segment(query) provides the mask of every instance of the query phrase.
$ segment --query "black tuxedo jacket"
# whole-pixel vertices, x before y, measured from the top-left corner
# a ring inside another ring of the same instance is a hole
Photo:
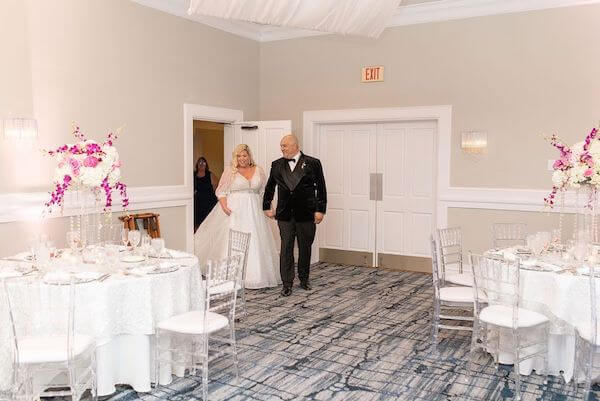
[[[327,200],[326,187],[321,164],[319,160],[301,153],[300,157],[293,172],[290,168],[288,162],[284,157],[274,161],[271,166],[270,176],[266,185],[263,200],[263,210],[270,210],[276,185],[278,189],[278,199],[275,219],[283,221],[289,221],[293,219],[299,222],[314,221],[314,212],[325,213]]]

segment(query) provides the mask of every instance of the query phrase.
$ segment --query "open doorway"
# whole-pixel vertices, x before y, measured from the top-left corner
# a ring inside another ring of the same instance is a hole
[[[214,191],[224,169],[224,128],[225,124],[216,122],[206,121],[194,120],[193,125],[193,149],[194,171],[194,233],[215,205],[217,201]]]

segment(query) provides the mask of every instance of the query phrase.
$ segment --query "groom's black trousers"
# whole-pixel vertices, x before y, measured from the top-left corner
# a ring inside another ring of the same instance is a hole
[[[309,275],[311,252],[311,247],[314,240],[316,230],[316,226],[313,221],[301,222],[297,222],[293,219],[290,221],[278,221],[281,240],[280,265],[280,272],[282,280],[284,286],[291,288],[295,277],[294,264],[294,242],[297,237],[299,250],[298,265],[298,276],[301,281],[309,280]]]

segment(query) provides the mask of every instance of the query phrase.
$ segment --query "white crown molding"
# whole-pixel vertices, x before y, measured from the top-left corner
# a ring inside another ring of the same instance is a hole
[[[387,27],[402,26],[433,22],[529,11],[600,3],[600,0],[440,0],[411,5],[400,6]],[[203,24],[246,38],[261,42],[266,42],[322,35],[327,33],[306,30],[271,26],[265,26],[239,21],[232,21],[213,17],[191,16],[186,13],[190,0],[130,0],[136,3]]]
[[[395,14],[388,26],[392,27],[440,21],[452,20],[476,17],[538,10],[600,3],[600,0],[440,0],[436,1],[406,6],[401,6]]]

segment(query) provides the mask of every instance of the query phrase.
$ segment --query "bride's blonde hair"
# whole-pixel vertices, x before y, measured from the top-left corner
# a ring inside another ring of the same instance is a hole
[[[237,171],[238,165],[237,157],[241,152],[246,151],[248,154],[250,161],[249,166],[253,166],[256,164],[253,158],[252,153],[248,145],[244,144],[238,144],[234,149],[232,153],[232,157],[231,166],[233,171]]]

